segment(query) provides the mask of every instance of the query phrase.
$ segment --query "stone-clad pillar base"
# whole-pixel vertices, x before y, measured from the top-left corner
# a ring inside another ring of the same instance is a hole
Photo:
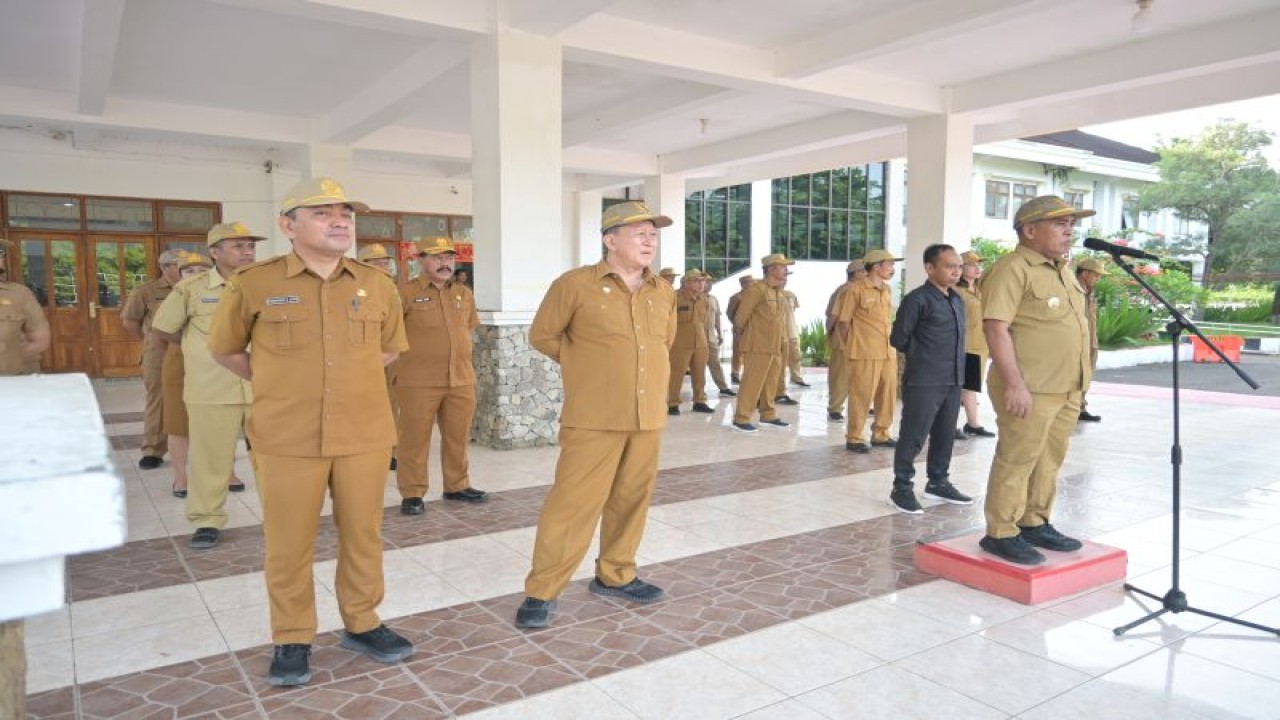
[[[531,347],[528,339],[529,325],[482,325],[475,330],[474,360],[477,376],[476,394],[477,406],[472,438],[478,443],[494,449],[512,449],[556,444],[559,425],[559,414],[563,401],[563,389],[559,366]]]

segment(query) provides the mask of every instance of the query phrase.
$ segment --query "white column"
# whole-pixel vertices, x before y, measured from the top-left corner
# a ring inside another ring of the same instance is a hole
[[[665,174],[654,176],[650,176],[645,179],[643,189],[644,200],[650,209],[672,218],[673,224],[661,232],[661,243],[655,272],[662,267],[673,267],[679,275],[683,273],[686,266],[685,247],[685,179],[683,175]]]
[[[903,248],[905,288],[909,290],[924,281],[924,273],[920,259],[927,245],[940,242],[952,244],[962,251],[970,246],[971,182],[973,163],[973,123],[970,119],[949,115],[916,118],[908,123],[908,200],[906,242]]]
[[[573,193],[576,227],[574,264],[578,266],[597,262],[602,258],[601,222],[603,202],[603,193],[597,190],[592,191],[578,191]]]
[[[760,272],[759,260],[772,252],[772,180],[759,180],[751,183],[751,229],[750,252],[750,272],[758,276]]]
[[[475,283],[478,307],[517,322],[529,322],[551,280],[570,266],[562,254],[562,193],[561,102],[562,46],[553,39],[500,28],[474,42],[471,60],[471,111],[474,191]],[[504,322],[495,314],[493,322]]]

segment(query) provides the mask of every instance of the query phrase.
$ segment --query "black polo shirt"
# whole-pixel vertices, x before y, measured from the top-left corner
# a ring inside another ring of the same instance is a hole
[[[963,385],[965,365],[965,337],[966,317],[963,299],[952,288],[945,294],[931,283],[927,282],[908,293],[903,299],[894,322],[890,339],[892,345],[907,356],[903,378],[903,385],[936,386]]]

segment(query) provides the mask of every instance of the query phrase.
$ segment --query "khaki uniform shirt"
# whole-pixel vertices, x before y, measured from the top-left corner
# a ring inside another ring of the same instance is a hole
[[[38,370],[38,364],[23,352],[23,343],[29,334],[48,330],[49,326],[43,311],[33,293],[24,284],[0,280],[0,376],[16,376]]]
[[[720,345],[722,341],[721,310],[717,297],[709,293],[703,295],[707,299],[709,320],[707,328],[708,339],[709,345],[714,346]]]
[[[726,308],[726,315],[732,325],[737,311],[741,303],[745,290],[742,290],[730,296]]]
[[[472,291],[465,284],[449,281],[439,290],[423,275],[400,286],[399,293],[404,315],[404,323],[409,349],[397,359],[396,384],[407,387],[457,387],[475,384],[472,332],[480,323]]]
[[[1034,393],[1062,393],[1086,390],[1091,380],[1089,356],[1090,336],[1085,295],[1067,261],[1050,259],[1020,244],[1016,249],[995,263],[982,281],[984,319],[1008,322],[1018,365],[1027,389]]]
[[[852,285],[853,281],[847,281],[836,288],[831,295],[825,311],[825,329],[829,348],[836,349],[843,347],[843,342],[836,328],[838,322],[842,299],[845,293]]]
[[[711,308],[705,296],[694,297],[679,290],[676,294],[677,328],[673,347],[699,349],[708,347],[708,327],[710,326]]]
[[[786,302],[784,318],[786,331],[786,336],[788,340],[799,340],[799,335],[798,327],[796,322],[795,313],[799,306],[798,298],[793,292],[783,289],[782,294]]]
[[[215,361],[208,347],[208,339],[215,312],[225,290],[226,282],[215,268],[182,280],[174,286],[156,312],[152,321],[152,328],[168,334],[181,334],[184,371],[183,400],[188,404],[226,405],[247,404],[252,402],[252,390],[249,383]]]
[[[634,294],[604,260],[596,264],[571,270],[553,282],[538,309],[530,329],[530,345],[560,364],[564,383],[565,402],[561,415],[561,426],[589,429],[619,431],[658,430],[665,427],[667,419],[666,391],[670,371],[668,354],[676,333],[675,291],[670,285],[646,269],[643,282]]]
[[[890,339],[894,309],[891,299],[891,292],[887,283],[878,287],[869,278],[852,282],[849,288],[842,296],[838,321],[849,324],[847,358],[854,360],[881,360],[896,359],[896,350],[891,346]]]
[[[743,353],[782,353],[787,343],[785,317],[787,310],[786,301],[780,289],[769,286],[767,280],[754,283],[745,290],[739,306],[733,316],[735,333],[742,338],[740,348]]]
[[[215,316],[208,346],[218,354],[246,353],[251,343],[250,361],[255,392],[249,429],[254,449],[269,454],[294,457],[334,457],[379,451],[395,444],[395,432],[381,355],[407,350],[399,295],[391,279],[382,271],[344,257],[331,277],[323,279],[311,272],[294,252],[249,266],[230,277]]]
[[[979,287],[956,285],[955,289],[964,302],[967,321],[966,326],[966,343],[965,352],[986,357],[989,353],[983,328],[983,315],[981,293]]]
[[[121,312],[121,320],[140,324],[143,336],[142,357],[142,366],[158,369],[162,363],[165,350],[165,343],[151,334],[151,329],[155,315],[162,303],[171,292],[172,286],[166,278],[162,276],[138,285],[127,297]]]

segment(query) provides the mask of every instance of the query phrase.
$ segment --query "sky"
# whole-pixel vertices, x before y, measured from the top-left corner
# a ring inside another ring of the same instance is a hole
[[[1280,170],[1280,94],[1265,97],[1152,116],[1133,120],[1082,127],[1083,131],[1147,149],[1154,149],[1156,144],[1177,137],[1194,137],[1205,127],[1225,118],[1247,122],[1252,126],[1268,130],[1276,136],[1273,144],[1266,149],[1265,153],[1271,166]]]

